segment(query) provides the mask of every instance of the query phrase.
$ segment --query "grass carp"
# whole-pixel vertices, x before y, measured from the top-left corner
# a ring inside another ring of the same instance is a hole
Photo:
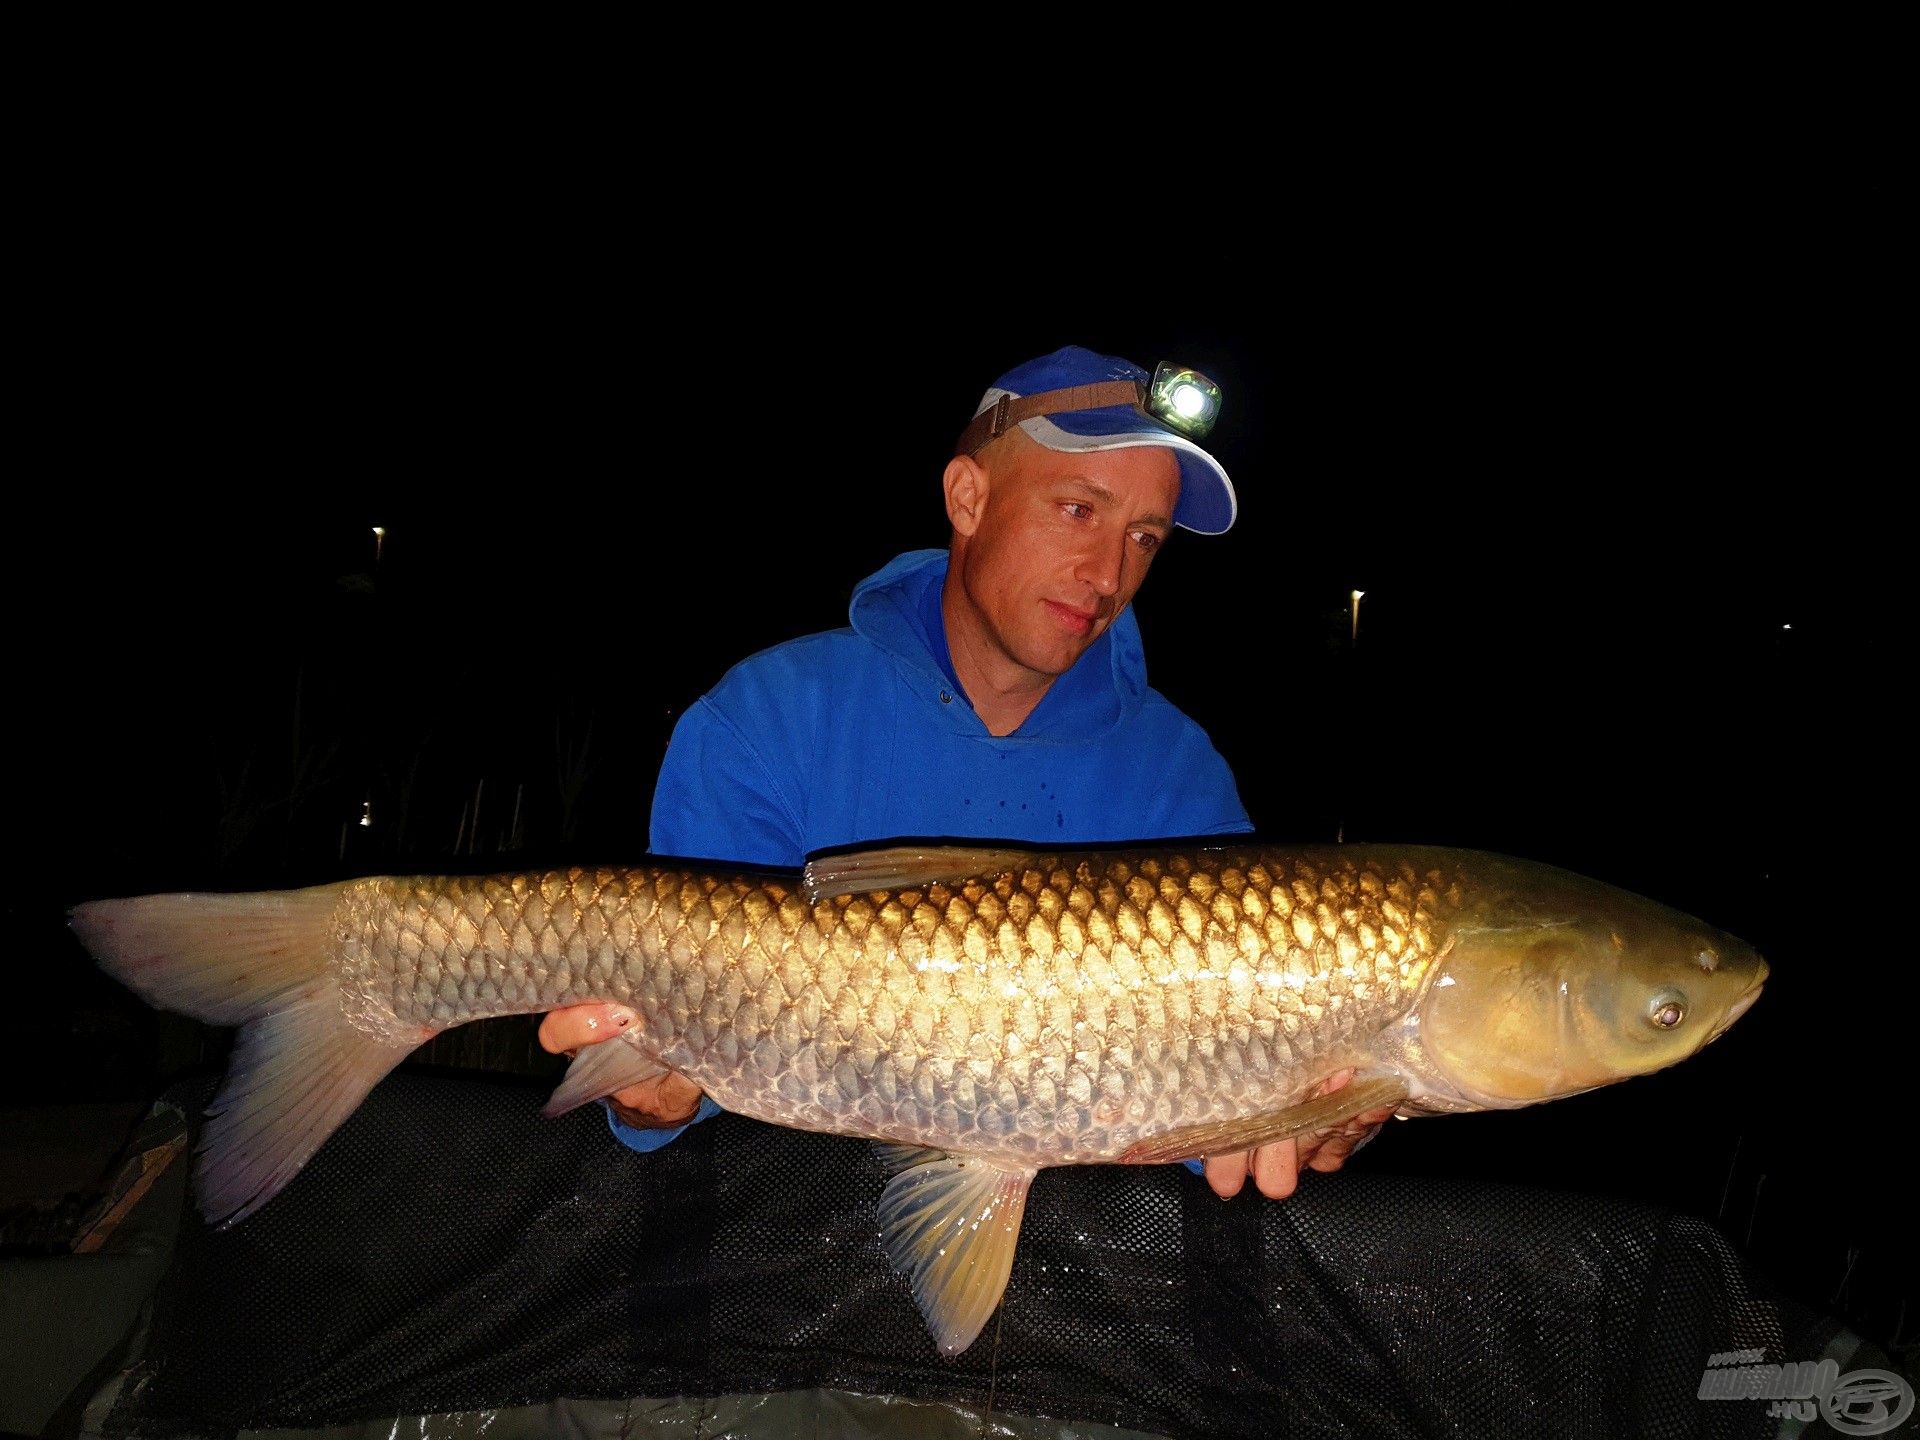
[[[969,1347],[1004,1292],[1030,1181],[1042,1166],[1166,1161],[1245,1149],[1392,1105],[1402,1116],[1513,1107],[1561,1098],[1679,1062],[1725,1031],[1758,996],[1768,967],[1746,943],[1646,898],[1543,864],[1467,850],[1387,845],[1280,847],[1236,837],[1231,843],[1077,851],[904,846],[819,858],[797,874],[704,867],[654,857],[637,866],[460,877],[374,877],[275,893],[154,895],[79,904],[70,924],[99,965],[157,1006],[239,1029],[227,1077],[209,1110],[195,1188],[208,1221],[233,1224],[275,1196],[384,1075],[433,1035],[464,1022],[593,1001],[622,1002],[639,1017],[620,1039],[582,1049],[546,1107],[554,1115],[670,1069],[690,1078],[728,1109],[767,1122],[882,1141],[895,1171],[879,1202],[881,1231],[943,1353]],[[1329,1095],[1308,1098],[1318,1081],[1349,1067],[1354,1079]]]

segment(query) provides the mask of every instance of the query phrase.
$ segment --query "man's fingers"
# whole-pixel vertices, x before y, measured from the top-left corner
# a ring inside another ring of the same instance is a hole
[[[1204,1172],[1208,1185],[1223,1199],[1233,1198],[1241,1189],[1249,1173],[1249,1152],[1241,1152],[1205,1157]]]
[[[699,1107],[703,1094],[700,1088],[676,1073],[668,1072],[662,1075],[617,1092],[609,1097],[616,1114],[624,1123],[637,1128],[659,1128],[678,1125],[690,1120]]]
[[[1366,1112],[1352,1118],[1326,1136],[1313,1149],[1305,1161],[1308,1167],[1323,1173],[1330,1173],[1339,1169],[1352,1154],[1374,1137],[1394,1112],[1390,1107]]]
[[[607,1097],[618,1119],[634,1128],[656,1128],[681,1125],[693,1117],[704,1095],[699,1087],[677,1073],[667,1072],[621,1090]],[[548,1052],[572,1054],[585,1046],[616,1038],[631,1031],[637,1018],[631,1008],[610,1004],[589,1004],[556,1009],[544,1017],[538,1031],[539,1042]]]
[[[1351,1067],[1330,1074],[1312,1088],[1309,1093],[1312,1098],[1321,1098],[1345,1086],[1352,1078],[1355,1072]]]
[[[625,1033],[635,1022],[634,1013],[627,1007],[609,1004],[589,1004],[558,1009],[547,1013],[539,1028],[538,1039],[543,1048],[552,1053],[569,1053],[589,1044],[599,1043]]]
[[[1252,1171],[1256,1185],[1262,1194],[1272,1199],[1282,1199],[1291,1195],[1297,1186],[1299,1170],[1299,1144],[1297,1138],[1289,1138],[1259,1146],[1252,1154]]]
[[[1279,1200],[1295,1193],[1303,1167],[1326,1173],[1338,1170],[1356,1149],[1369,1140],[1394,1113],[1393,1106],[1366,1111],[1324,1132],[1271,1142],[1254,1150],[1208,1157],[1203,1164],[1207,1184],[1224,1199],[1238,1194],[1250,1174],[1262,1195]],[[1351,1081],[1354,1072],[1350,1068],[1326,1077],[1310,1092],[1317,1097],[1332,1093]]]
[[[1316,1148],[1307,1162],[1308,1167],[1322,1173],[1330,1173],[1339,1169],[1359,1144],[1370,1132],[1370,1127],[1355,1131],[1344,1128],[1326,1137]]]

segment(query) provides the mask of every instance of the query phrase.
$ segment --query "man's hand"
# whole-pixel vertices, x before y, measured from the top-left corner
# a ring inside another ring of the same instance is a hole
[[[607,1098],[614,1113],[623,1124],[637,1129],[670,1128],[690,1121],[700,1104],[704,1092],[683,1077],[670,1071],[660,1076],[617,1092]],[[574,1054],[582,1047],[613,1039],[625,1033],[637,1020],[631,1009],[611,1004],[589,1004],[553,1010],[544,1017],[538,1033],[539,1044],[550,1053]]]
[[[1270,1143],[1253,1150],[1207,1157],[1203,1167],[1208,1184],[1221,1198],[1231,1198],[1239,1192],[1250,1174],[1260,1192],[1272,1199],[1286,1198],[1295,1191],[1302,1166],[1330,1174],[1338,1168],[1394,1114],[1392,1106],[1362,1113],[1328,1130]],[[1313,1089],[1309,1098],[1318,1098],[1346,1085],[1354,1073],[1350,1068],[1332,1075]]]

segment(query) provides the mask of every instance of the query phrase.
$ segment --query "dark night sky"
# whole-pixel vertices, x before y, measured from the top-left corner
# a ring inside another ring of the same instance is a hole
[[[379,233],[316,217],[297,245],[269,222],[215,253],[163,246],[97,277],[48,344],[43,409],[58,437],[32,476],[45,518],[14,532],[16,852],[34,879],[9,905],[63,978],[30,999],[97,1005],[58,914],[100,892],[326,881],[396,847],[430,869],[483,780],[483,834],[497,840],[517,790],[530,855],[617,862],[641,851],[650,782],[672,717],[747,652],[842,620],[850,587],[900,549],[944,542],[937,474],[980,392],[999,370],[1062,343],[1199,364],[1226,389],[1218,452],[1239,485],[1241,521],[1227,538],[1177,537],[1136,602],[1154,683],[1210,729],[1266,835],[1477,845],[1570,866],[1696,913],[1760,944],[1776,974],[1768,997],[1715,1049],[1670,1073],[1540,1111],[1394,1128],[1369,1160],[1604,1189],[1712,1212],[1726,1189],[1736,1240],[1756,1202],[1755,1250],[1805,1288],[1832,1283],[1850,1245],[1910,1288],[1909,1200],[1884,1169],[1904,1119],[1913,1000],[1907,847],[1891,839],[1908,781],[1887,713],[1908,647],[1887,543],[1891,377],[1878,353],[1879,241],[1863,208],[1782,229],[1765,204],[1702,223],[1706,209],[1596,212],[1569,198],[1550,210],[1381,216],[1217,250],[1197,296],[1131,258],[1132,275],[926,247],[902,226],[828,262],[742,250],[643,265],[602,242],[519,269],[509,246]],[[556,778],[556,730],[590,755],[569,833]],[[1365,588],[1358,651],[1344,647],[1350,588]],[[381,839],[340,833],[372,799]],[[371,525],[390,527],[377,570]]]

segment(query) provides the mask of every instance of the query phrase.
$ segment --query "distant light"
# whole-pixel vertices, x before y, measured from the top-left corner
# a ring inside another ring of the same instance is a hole
[[[378,538],[383,538],[387,532],[385,527],[377,525],[372,527],[372,533]]]
[[[1781,626],[1783,631],[1789,631],[1793,628],[1789,622]]]
[[[1351,599],[1356,603],[1364,596],[1365,592],[1356,588],[1351,593]]]
[[[363,803],[363,814],[358,823],[363,827],[371,827],[373,823],[371,818],[370,809],[370,799]]]

